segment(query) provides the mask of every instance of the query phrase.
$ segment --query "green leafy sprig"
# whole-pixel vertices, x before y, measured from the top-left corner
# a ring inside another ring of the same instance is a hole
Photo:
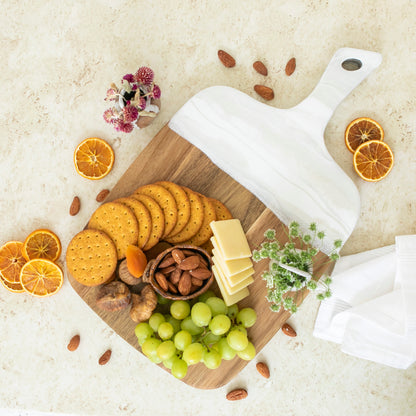
[[[306,288],[317,293],[317,299],[322,300],[331,296],[330,285],[333,281],[328,275],[324,275],[319,279],[313,273],[314,258],[322,247],[325,233],[318,230],[315,223],[310,224],[308,233],[300,233],[298,222],[291,222],[286,232],[287,241],[283,244],[276,239],[276,230],[270,229],[264,233],[265,240],[257,250],[253,250],[253,261],[258,262],[264,259],[269,259],[269,268],[261,275],[265,281],[268,292],[266,297],[271,304],[270,310],[277,312],[282,308],[293,313],[297,312],[298,307],[292,293]],[[335,240],[329,256],[329,262],[336,261],[339,257],[339,251],[342,246],[342,240]],[[300,274],[296,273],[295,269],[299,270]]]

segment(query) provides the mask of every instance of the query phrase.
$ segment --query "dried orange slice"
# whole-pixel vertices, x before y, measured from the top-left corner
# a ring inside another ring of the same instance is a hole
[[[0,249],[0,273],[3,278],[9,283],[14,284],[19,283],[19,279],[20,273],[22,266],[26,263],[26,259],[24,257],[22,253],[23,243],[19,241],[9,241],[3,245]]]
[[[87,138],[78,145],[74,153],[74,161],[75,167],[78,173],[85,178],[95,180],[103,178],[111,171],[114,161],[114,152],[112,148],[105,140],[98,138]]]
[[[20,283],[11,283],[6,280],[0,275],[0,281],[3,286],[8,290],[11,292],[18,293],[24,292],[24,290]]]
[[[371,140],[363,143],[356,149],[353,157],[354,169],[361,178],[367,181],[375,182],[380,180],[387,176],[393,167],[394,157],[393,153],[389,146],[385,142],[378,140]]]
[[[23,266],[20,273],[20,283],[25,291],[34,296],[41,297],[49,296],[55,294],[61,287],[63,283],[63,273],[61,268],[56,264],[49,260],[43,259],[32,259]]]
[[[345,134],[345,142],[348,149],[353,153],[354,153],[358,146],[367,141],[372,140],[384,140],[384,131],[380,124],[374,120],[370,118],[366,117],[362,117],[354,120],[350,122],[346,129]]]
[[[52,261],[56,261],[59,257],[61,253],[61,243],[58,237],[51,231],[47,229],[38,229],[29,234],[25,240],[23,246],[22,253],[26,260],[29,260],[37,258],[44,258]]]

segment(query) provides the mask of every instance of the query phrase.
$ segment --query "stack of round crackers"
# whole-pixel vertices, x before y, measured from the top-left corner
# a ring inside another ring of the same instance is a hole
[[[87,286],[99,285],[111,279],[117,266],[117,261],[125,258],[128,245],[136,245],[144,251],[148,251],[161,241],[174,245],[179,244],[187,244],[209,248],[212,232],[209,225],[211,221],[228,219],[232,218],[231,213],[223,203],[216,199],[207,197],[186,187],[167,181],[160,181],[152,184],[141,186],[129,196],[102,204],[92,215],[88,224],[87,229],[77,234],[69,244],[66,257],[68,269],[74,279]]]

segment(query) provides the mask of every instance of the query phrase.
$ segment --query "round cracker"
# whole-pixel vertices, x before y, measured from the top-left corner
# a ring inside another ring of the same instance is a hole
[[[152,226],[151,233],[147,242],[143,248],[144,252],[148,250],[158,243],[162,236],[164,232],[164,223],[165,223],[163,210],[155,200],[151,197],[147,195],[143,194],[136,193],[130,196],[138,200],[143,203],[148,210],[151,216]]]
[[[113,241],[105,232],[91,229],[87,229],[76,234],[70,242],[67,249],[66,256],[66,262],[68,270],[72,277],[80,283],[86,286],[95,286],[105,283],[110,280],[113,275],[117,265],[117,250]]]
[[[190,218],[188,222],[182,231],[175,235],[164,239],[170,243],[177,244],[188,240],[191,238],[198,232],[202,225],[204,218],[204,210],[202,202],[200,198],[197,193],[186,187],[182,187],[186,193],[189,199],[191,206],[191,211]]]
[[[197,194],[201,199],[203,206],[204,213],[204,217],[203,222],[200,228],[196,234],[183,244],[188,244],[196,246],[199,246],[207,242],[213,234],[213,233],[210,227],[210,223],[216,220],[216,212],[214,204],[205,196],[201,194]]]
[[[151,234],[152,228],[152,221],[150,213],[143,203],[136,199],[132,197],[124,197],[116,200],[113,202],[118,202],[130,208],[133,212],[138,222],[139,228],[139,234],[137,243],[138,247],[142,249],[146,244]]]
[[[162,237],[169,235],[175,226],[177,221],[178,211],[176,202],[174,197],[171,192],[164,187],[156,184],[150,184],[139,187],[134,193],[137,194],[143,194],[152,197],[159,205],[162,209],[164,214],[164,232]]]
[[[176,224],[170,233],[165,236],[167,237],[173,236],[182,231],[188,222],[190,217],[191,212],[190,203],[189,199],[186,193],[181,186],[175,183],[168,181],[160,181],[155,183],[167,189],[172,194],[175,199],[177,207],[177,220]]]
[[[100,206],[93,214],[88,224],[88,228],[103,231],[113,240],[117,250],[117,257],[119,260],[125,258],[127,246],[137,244],[139,232],[138,222],[132,210],[123,204],[116,202],[108,202]]]
[[[207,198],[214,204],[215,208],[216,216],[216,220],[225,220],[232,219],[233,217],[231,213],[228,209],[222,202],[217,199],[213,198]]]

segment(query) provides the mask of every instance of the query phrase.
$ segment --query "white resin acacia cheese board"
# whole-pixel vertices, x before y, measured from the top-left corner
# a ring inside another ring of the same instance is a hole
[[[264,232],[270,228],[276,229],[279,240],[283,243],[287,240],[283,224],[273,211],[268,208],[254,195],[255,189],[250,191],[231,176],[218,167],[212,160],[197,147],[186,140],[166,125],[157,134],[126,171],[107,198],[106,202],[132,194],[139,186],[163,180],[167,180],[186,186],[207,196],[218,199],[226,205],[234,217],[240,220],[251,249],[257,248],[264,239]],[[301,123],[310,123],[311,115],[315,115],[315,122],[310,125],[312,135],[322,135],[327,122],[338,104],[376,65],[367,66],[366,59],[374,59],[373,55],[362,54],[353,49],[344,49],[345,57],[342,62],[333,59],[324,75],[312,94],[294,109],[278,110],[283,117],[286,111],[290,120],[297,120]],[[268,265],[266,260],[254,264],[254,281],[249,287],[250,295],[238,303],[240,308],[249,306],[255,309],[258,317],[255,325],[248,329],[248,334],[258,353],[278,331],[289,316],[288,312],[272,312],[265,297],[267,292],[265,284],[261,277],[263,271]],[[81,285],[67,272],[70,283],[81,298],[119,335],[140,352],[134,330],[136,324],[130,319],[128,309],[118,312],[106,312],[98,308],[95,301],[96,288]],[[217,388],[230,382],[248,363],[236,357],[229,361],[222,361],[220,367],[214,370],[207,369],[202,363],[189,367],[186,377],[181,380],[191,386],[203,389]],[[332,267],[324,253],[319,252],[314,265],[314,270],[316,277],[331,271]],[[347,61],[358,64],[355,72],[337,66]],[[298,294],[297,301],[300,304],[308,292],[304,291]],[[272,107],[259,103],[259,111],[269,111]],[[354,82],[348,81],[352,74],[361,71],[360,81],[355,74]],[[239,92],[247,102],[257,101]],[[277,186],[275,196],[278,200],[279,190]],[[218,288],[214,282],[213,288],[218,292]],[[340,171],[343,180],[344,173]]]

